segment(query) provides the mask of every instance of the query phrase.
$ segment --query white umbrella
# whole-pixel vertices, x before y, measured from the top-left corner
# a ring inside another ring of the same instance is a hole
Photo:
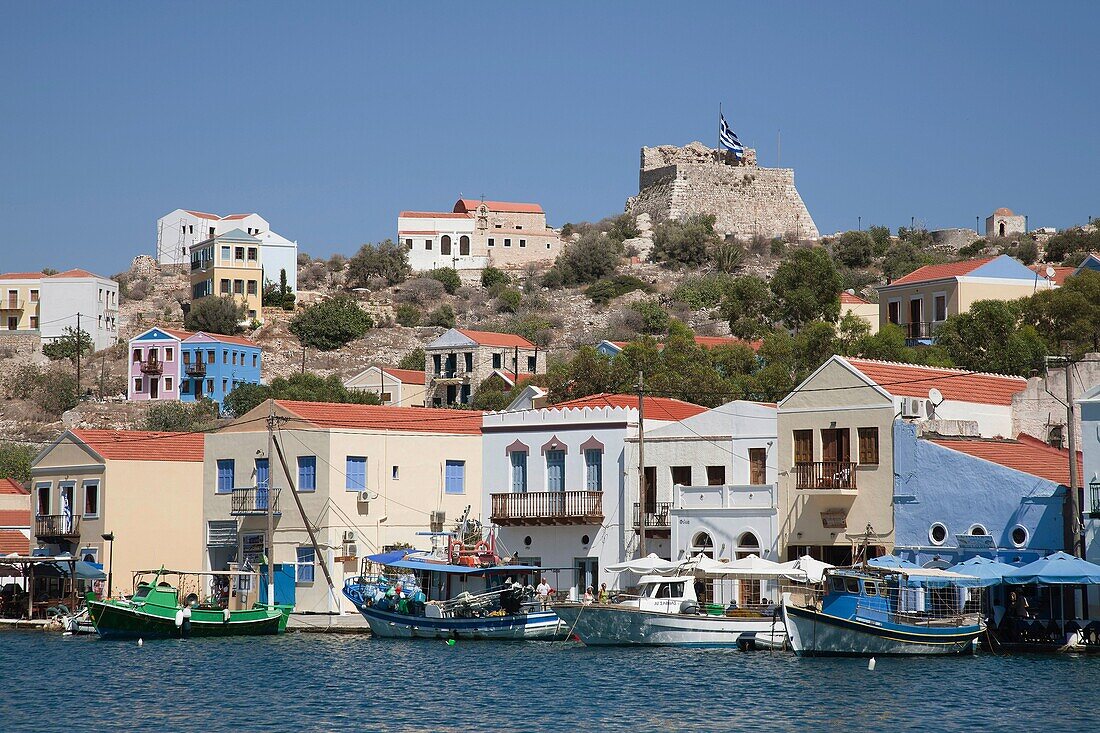
[[[817,560],[807,555],[803,555],[795,560],[780,564],[782,568],[786,568],[792,571],[790,578],[798,580],[804,579],[814,583],[818,583],[822,582],[824,570],[834,567],[833,565]]]
[[[753,554],[728,563],[719,563],[720,567],[705,571],[714,575],[744,578],[771,579],[786,577],[790,577],[792,573],[791,569],[785,568],[779,564]]]
[[[640,575],[668,573],[675,570],[679,567],[677,563],[662,559],[654,553],[650,553],[647,557],[633,559],[620,563],[608,565],[606,569],[613,572],[632,572]]]

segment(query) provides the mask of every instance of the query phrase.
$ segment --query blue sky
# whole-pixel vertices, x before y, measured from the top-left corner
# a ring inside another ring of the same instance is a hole
[[[640,146],[715,140],[718,101],[743,141],[758,148],[761,165],[776,164],[776,131],[782,129],[782,164],[794,166],[799,189],[822,233],[876,223],[897,227],[915,217],[930,227],[967,226],[1001,205],[1029,214],[1031,226],[1068,226],[1100,215],[1100,84],[1095,50],[1100,4],[1092,3],[460,3],[7,3],[0,12],[0,271],[81,266],[107,275],[124,269],[134,255],[155,249],[155,219],[178,206],[220,212],[257,211],[310,254],[352,253],[361,243],[391,237],[401,208],[448,210],[460,195],[540,202],[554,225],[618,213],[636,189]]]

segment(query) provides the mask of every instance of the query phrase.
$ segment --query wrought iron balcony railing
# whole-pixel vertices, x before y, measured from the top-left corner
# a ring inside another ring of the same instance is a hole
[[[268,513],[268,501],[272,502],[271,510],[273,514],[280,514],[279,502],[280,488],[269,489],[264,487],[246,487],[244,488],[234,488],[232,492],[231,515],[235,516],[262,515]]]
[[[820,489],[853,490],[857,488],[856,481],[856,463],[852,462],[826,461],[800,462],[794,466],[796,489]]]

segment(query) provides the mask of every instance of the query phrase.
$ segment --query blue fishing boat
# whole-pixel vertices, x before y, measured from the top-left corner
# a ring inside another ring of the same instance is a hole
[[[782,612],[791,646],[799,656],[849,655],[853,656],[958,654],[972,652],[977,638],[984,630],[980,606],[981,592],[970,592],[977,579],[943,570],[919,568],[861,566],[863,567],[826,569],[821,591],[794,591],[783,594]]]
[[[567,637],[568,629],[554,612],[544,608],[531,583],[538,582],[539,567],[501,563],[484,542],[470,553],[460,546],[450,545],[442,558],[439,553],[399,551],[367,557],[368,562],[382,567],[381,573],[371,574],[365,570],[359,577],[346,580],[343,592],[367,621],[373,634],[380,637],[399,638],[534,640],[561,640]]]

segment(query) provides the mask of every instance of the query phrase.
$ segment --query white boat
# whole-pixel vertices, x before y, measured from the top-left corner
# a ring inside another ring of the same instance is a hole
[[[695,575],[664,576],[649,575],[641,577],[639,597],[612,604],[561,603],[551,606],[571,632],[589,646],[625,645],[766,648],[782,648],[785,643],[786,633],[777,609],[769,614],[765,608],[722,610],[718,616],[700,607],[694,589]]]

